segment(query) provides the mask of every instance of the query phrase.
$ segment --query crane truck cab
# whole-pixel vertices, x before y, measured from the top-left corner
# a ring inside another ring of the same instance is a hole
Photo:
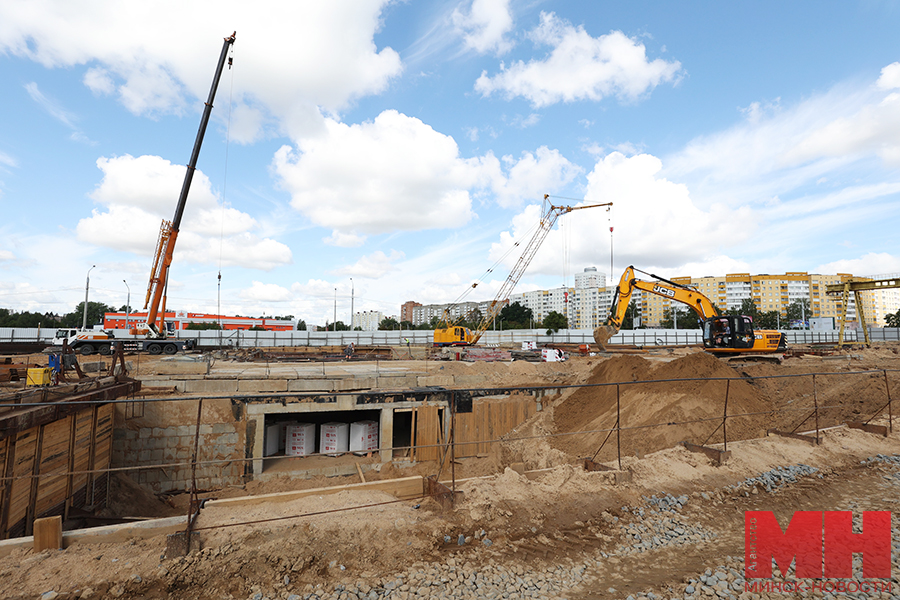
[[[53,342],[53,346],[61,346],[65,343],[74,350],[83,354],[90,354],[96,352],[106,355],[111,354],[112,350],[112,344],[115,337],[112,332],[101,330],[84,330],[73,328],[62,328],[57,330]]]

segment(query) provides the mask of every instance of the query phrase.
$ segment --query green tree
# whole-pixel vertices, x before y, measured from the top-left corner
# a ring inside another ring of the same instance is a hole
[[[664,309],[660,325],[664,329],[676,329],[683,330],[700,328],[698,317],[696,313],[689,308],[674,307]]]
[[[622,322],[620,329],[635,329],[634,325],[635,319],[637,316],[637,308],[636,304],[634,300],[632,300],[629,305],[623,317]]]
[[[518,302],[514,302],[504,307],[500,312],[497,319],[499,328],[504,330],[513,329],[526,329],[531,327],[531,322],[533,318],[533,313],[531,309],[524,306]]]
[[[117,312],[114,308],[102,303],[88,301],[87,314],[87,327],[90,328],[97,324],[102,324],[106,312]],[[84,302],[80,302],[75,308],[75,310],[63,316],[60,322],[61,327],[81,327],[83,319]]]
[[[253,327],[248,328],[248,331],[265,331],[267,330],[263,327],[258,325],[251,326]]]
[[[411,322],[407,320],[402,320],[401,322],[400,320],[400,325],[401,329],[406,330],[411,330],[415,328],[415,327],[412,322]]]
[[[340,320],[337,320],[330,328],[331,331],[350,331],[351,327]]]
[[[3,308],[0,308],[0,327],[15,327],[26,328],[47,327],[52,328],[57,326],[60,317],[52,313],[32,313],[28,311],[18,312]]]
[[[383,318],[379,324],[378,330],[400,330],[400,323],[395,319],[391,317]]]
[[[885,318],[886,324],[887,327],[896,328],[900,328],[900,309],[895,313],[891,314],[887,314]]]
[[[805,298],[793,301],[786,309],[785,320],[789,327],[794,322],[804,323],[796,328],[805,328],[805,322],[808,322],[809,317],[811,316],[809,300]]]
[[[191,321],[186,327],[187,330],[220,330],[221,328],[218,323],[206,322],[196,323]]]
[[[563,315],[555,311],[552,311],[544,317],[542,324],[542,327],[547,329],[547,336],[557,332],[561,329],[567,329],[568,327],[567,318]]]
[[[300,319],[297,323],[296,328],[297,330],[302,331],[306,331],[307,329],[307,325],[305,321],[305,320]]]

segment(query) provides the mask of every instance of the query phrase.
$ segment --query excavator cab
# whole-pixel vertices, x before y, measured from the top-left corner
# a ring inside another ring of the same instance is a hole
[[[710,318],[704,322],[703,331],[703,341],[704,347],[712,350],[721,349],[742,349],[753,348],[755,336],[751,318],[747,316],[740,316],[724,315]]]

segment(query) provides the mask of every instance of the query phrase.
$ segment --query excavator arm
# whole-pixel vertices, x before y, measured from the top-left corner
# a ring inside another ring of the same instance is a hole
[[[688,306],[703,320],[719,315],[719,310],[706,296],[695,290],[652,274],[645,273],[657,281],[647,281],[636,279],[634,266],[629,266],[622,275],[613,298],[610,314],[606,323],[595,329],[594,334],[595,340],[601,348],[605,346],[606,342],[619,331],[629,305],[634,288],[677,301]]]

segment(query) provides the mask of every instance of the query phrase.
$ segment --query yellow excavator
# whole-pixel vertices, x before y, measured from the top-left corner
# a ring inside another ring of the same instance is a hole
[[[702,326],[704,349],[712,354],[723,356],[743,354],[768,354],[784,352],[786,348],[786,339],[783,333],[772,330],[754,330],[751,317],[743,315],[722,315],[709,298],[696,290],[649,273],[637,270],[656,281],[646,281],[635,278],[635,267],[629,266],[622,275],[615,294],[607,322],[594,330],[594,340],[603,350],[608,340],[619,331],[635,288],[688,305],[699,316]]]

